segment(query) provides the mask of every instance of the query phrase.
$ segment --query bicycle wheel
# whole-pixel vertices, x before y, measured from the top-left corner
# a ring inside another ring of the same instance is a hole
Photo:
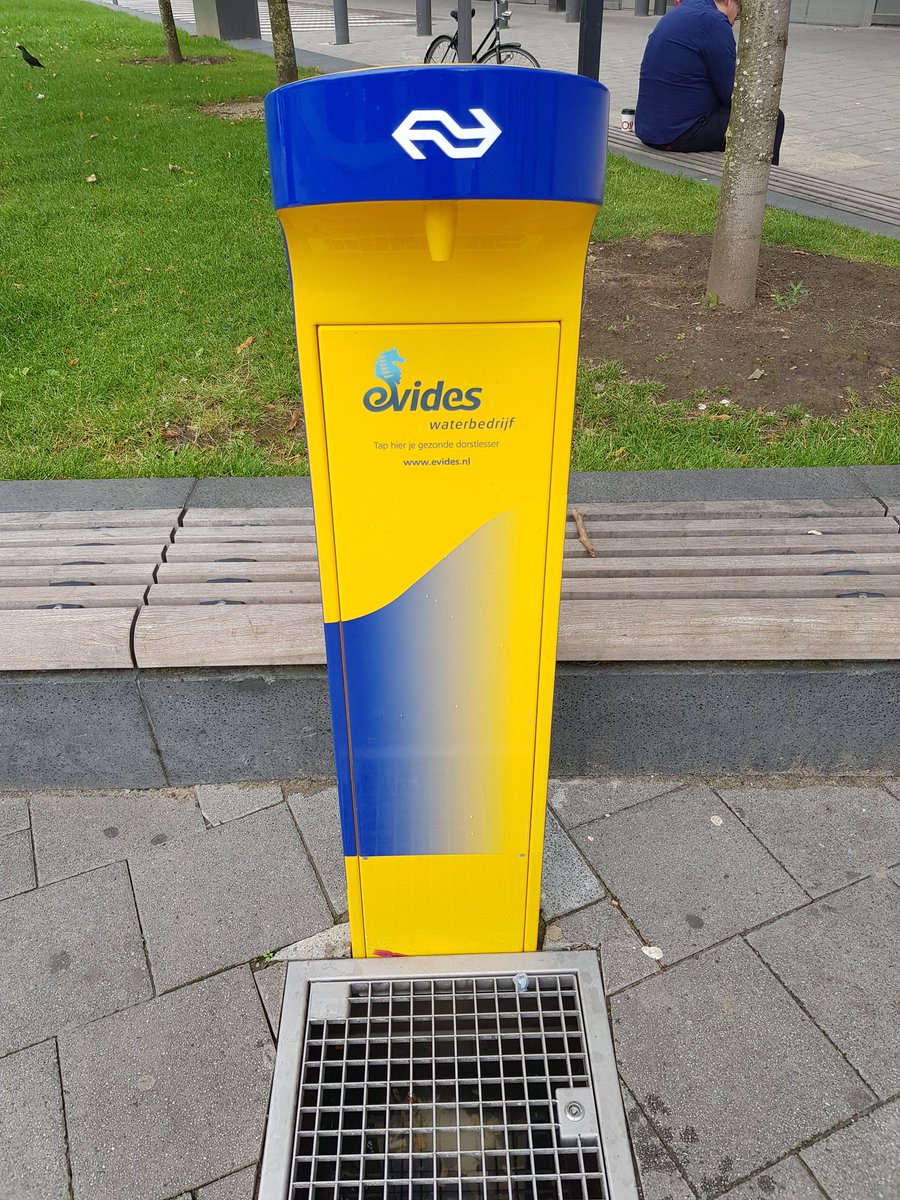
[[[424,63],[453,63],[457,61],[457,48],[454,39],[447,35],[440,35],[432,41],[427,50],[424,59]]]
[[[524,67],[540,68],[540,63],[532,54],[518,46],[501,44],[487,52],[478,60],[480,64],[485,65],[497,64]]]

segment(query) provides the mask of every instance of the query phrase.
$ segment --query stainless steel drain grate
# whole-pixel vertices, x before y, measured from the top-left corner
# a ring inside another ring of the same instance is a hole
[[[600,976],[594,955],[553,955],[290,964],[259,1200],[469,1200],[617,1200],[637,1194],[627,1189],[630,1164],[616,1076],[599,1078],[612,1064]],[[585,972],[596,976],[585,1005]],[[617,1189],[624,1151],[629,1169]],[[559,970],[558,959],[581,960]],[[293,1056],[290,1072],[282,1057]]]

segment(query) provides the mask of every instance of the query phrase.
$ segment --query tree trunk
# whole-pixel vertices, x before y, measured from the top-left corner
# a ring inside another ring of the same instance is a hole
[[[268,0],[269,11],[276,70],[276,80],[278,86],[297,81],[298,73],[288,0]]]
[[[790,0],[744,0],[730,125],[727,138],[717,220],[706,291],[719,305],[740,310],[754,305],[764,212],[781,90],[789,22]]]
[[[178,65],[184,62],[180,46],[177,30],[174,19],[170,0],[158,0],[159,11],[166,44],[167,56],[171,64]]]

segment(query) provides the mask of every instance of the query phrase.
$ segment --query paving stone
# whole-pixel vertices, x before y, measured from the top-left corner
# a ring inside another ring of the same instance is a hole
[[[866,880],[779,920],[749,936],[748,940],[870,1085],[883,1098],[900,1091],[900,1028],[897,999],[900,994],[900,891],[889,880]]]
[[[65,1092],[75,1200],[162,1200],[239,1170],[255,1160],[259,1150],[273,1063],[271,1038],[249,968],[229,971],[64,1035],[58,1042]]]
[[[548,951],[582,948],[600,949],[605,988],[608,994],[657,972],[659,968],[643,951],[642,944],[619,910],[607,898],[578,911],[556,919],[546,927],[543,948]]]
[[[39,888],[0,902],[0,1053],[26,1046],[67,1027],[96,1018],[151,997],[152,991],[126,865],[118,863],[51,886]]]
[[[551,921],[562,914],[585,906],[603,898],[605,891],[552,812],[548,810],[546,815],[541,892],[541,909],[546,921]]]
[[[264,968],[254,972],[254,980],[276,1039],[278,1035],[283,994],[287,966],[287,962],[273,962]]]
[[[289,795],[288,801],[332,908],[338,919],[346,917],[348,910],[346,870],[342,847],[337,786],[326,789]]]
[[[205,826],[195,798],[190,791],[132,791],[71,793],[37,792],[31,794],[32,828],[39,880],[43,884],[126,858],[135,853],[204,831]]]
[[[343,923],[329,928],[308,938],[299,941],[283,948],[274,955],[275,959],[281,961],[351,958],[351,935],[349,923]]]
[[[829,785],[789,788],[759,787],[721,790],[720,794],[795,878],[812,896],[819,896],[900,861],[900,803],[881,788]]]
[[[622,1088],[623,1098],[632,1143],[632,1147],[644,1200],[694,1200],[694,1194],[689,1188],[672,1158],[656,1134],[627,1088]]]
[[[0,779],[9,788],[73,788],[166,787],[167,780],[140,696],[135,671],[123,670],[67,671],[5,675],[0,679]]]
[[[35,886],[35,875],[30,831],[24,830],[19,832],[0,837],[0,900],[28,890]]]
[[[895,1200],[900,1193],[900,1101],[896,1101],[881,1108],[801,1152],[801,1156],[825,1191],[836,1200]]]
[[[571,828],[592,820],[600,819],[624,808],[673,790],[681,785],[680,780],[651,777],[639,778],[584,778],[565,780],[551,780],[548,789],[548,801],[564,827]]]
[[[703,1196],[714,1195],[791,1151],[795,1146],[870,1106],[873,1098],[869,1090],[750,949],[741,940],[732,940],[610,998],[618,1065],[624,1079],[693,1184]]]
[[[204,816],[211,825],[217,825],[281,803],[283,798],[280,786],[274,783],[255,784],[251,783],[237,783],[233,784],[209,784],[197,786],[195,790],[200,808]]]
[[[139,674],[139,689],[154,728],[169,781],[175,785],[274,779],[331,778],[335,776],[331,719],[325,667],[263,669],[150,671]]]
[[[828,1200],[803,1164],[794,1156],[764,1170],[749,1180],[726,1193],[722,1200],[792,1200]]]
[[[27,801],[22,795],[0,795],[0,836],[23,830],[28,829],[30,824]]]
[[[579,827],[571,835],[646,940],[661,947],[666,962],[679,958],[808,901],[805,895],[708,787],[696,786],[651,800],[606,819]]]
[[[0,1195],[6,1200],[69,1200],[65,1142],[65,1130],[55,1043],[49,1040],[0,1060]]]
[[[283,806],[265,810],[215,828],[198,837],[140,855],[131,860],[132,879],[157,990],[165,990],[251,958],[329,927],[332,919],[289,812]]]
[[[201,1188],[197,1193],[197,1200],[252,1200],[256,1173],[255,1165],[244,1170]]]

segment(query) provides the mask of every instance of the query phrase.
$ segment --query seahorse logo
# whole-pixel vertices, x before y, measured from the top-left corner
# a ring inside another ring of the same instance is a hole
[[[399,385],[402,377],[401,366],[406,360],[401,357],[395,346],[378,355],[375,362],[374,375],[388,386],[378,386],[368,389],[363,398],[365,407],[371,411],[379,411],[388,408],[399,409]]]

